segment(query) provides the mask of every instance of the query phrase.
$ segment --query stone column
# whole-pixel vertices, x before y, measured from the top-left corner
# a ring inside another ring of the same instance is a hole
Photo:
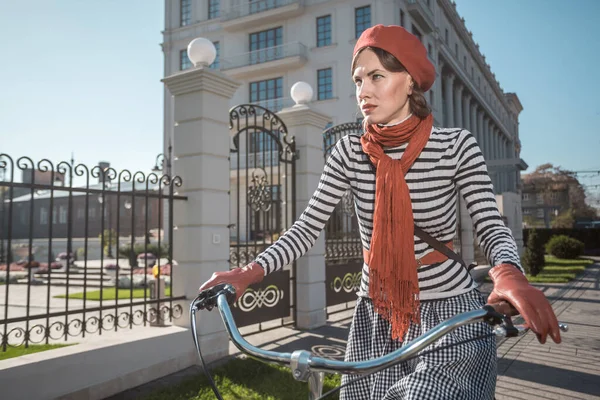
[[[477,116],[477,125],[479,133],[478,135],[478,139],[481,150],[484,157],[485,159],[484,145],[485,147],[485,139],[484,118],[484,113],[482,109],[478,107]]]
[[[316,111],[307,104],[303,104],[284,109],[277,114],[286,124],[289,134],[295,138],[299,157],[296,163],[296,210],[297,214],[294,219],[298,218],[307,206],[318,184],[324,166],[323,145],[323,131],[327,123],[331,121],[331,117]],[[326,324],[325,254],[325,236],[322,232],[315,244],[306,254],[296,261],[297,319],[296,324],[299,328],[312,329]]]
[[[173,273],[173,291],[175,296],[186,295],[186,300],[181,303],[183,314],[181,318],[173,320],[177,326],[189,327],[188,307],[191,300],[197,295],[199,286],[211,277],[213,272],[229,270],[229,201],[230,171],[229,159],[230,145],[228,108],[230,100],[240,84],[220,72],[204,67],[198,67],[166,77],[163,81],[173,96],[174,104],[173,151],[174,155],[173,174],[182,177],[182,186],[175,189],[179,195],[187,196],[187,200],[176,202],[174,209],[174,220],[173,255],[178,264]],[[218,312],[202,312],[197,315],[199,339],[206,361],[216,360],[227,355],[229,346],[228,337]]]
[[[471,112],[470,105],[471,95],[467,92],[466,92],[463,98],[463,122],[464,128],[472,132],[471,119]]]
[[[477,106],[474,100],[471,104],[471,110],[470,121],[471,131],[475,137],[479,144],[481,133],[478,128],[477,113]]]
[[[457,85],[455,89],[454,96],[454,103],[456,107],[455,114],[455,126],[459,128],[464,128],[463,113],[463,109],[462,107],[463,103],[462,99],[463,85]]]
[[[455,76],[451,73],[446,75],[443,83],[444,85],[444,91],[446,108],[445,113],[445,121],[446,127],[450,128],[455,126],[454,113],[454,100],[453,83]]]

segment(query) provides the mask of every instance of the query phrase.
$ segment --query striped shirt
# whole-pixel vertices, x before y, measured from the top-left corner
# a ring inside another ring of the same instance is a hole
[[[441,242],[446,243],[452,240],[456,233],[458,192],[463,197],[474,226],[474,232],[477,240],[491,266],[506,263],[512,264],[521,269],[516,243],[511,232],[505,225],[498,210],[493,188],[482,153],[474,137],[469,131],[456,128],[433,128],[427,144],[405,177],[410,193],[415,224]],[[369,250],[372,232],[375,189],[375,169],[363,150],[358,135],[347,135],[338,141],[327,160],[317,188],[307,207],[293,226],[272,245],[254,260],[265,269],[265,275],[278,270],[302,256],[312,247],[340,199],[349,188],[352,192],[363,247]],[[449,259],[443,262],[419,267],[418,272],[421,300],[445,298],[465,293],[477,286],[467,271],[456,261]],[[434,250],[427,244],[415,236],[415,257],[420,258]],[[359,295],[368,296],[369,268],[364,264]],[[400,159],[407,145],[385,149],[385,153],[394,159]]]

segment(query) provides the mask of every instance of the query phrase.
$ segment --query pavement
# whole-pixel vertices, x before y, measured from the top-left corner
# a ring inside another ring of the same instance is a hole
[[[542,346],[532,332],[518,338],[500,339],[497,344],[498,358],[498,378],[495,399],[600,399],[600,258],[596,257],[593,264],[575,280],[567,284],[535,284],[551,302],[560,322],[568,324],[570,330],[562,335],[562,343],[557,345],[551,339]],[[330,317],[326,326],[309,331],[281,328],[244,337],[251,343],[268,350],[291,352],[298,349],[307,349],[320,356],[343,360],[348,331],[350,326],[352,310],[346,310]],[[175,384],[184,378],[200,373],[200,367],[192,367],[179,372],[111,397],[110,400],[124,400],[138,398],[159,388]],[[483,283],[479,289],[487,296],[492,288],[491,283]],[[232,346],[230,351],[233,356],[239,355],[239,351]]]

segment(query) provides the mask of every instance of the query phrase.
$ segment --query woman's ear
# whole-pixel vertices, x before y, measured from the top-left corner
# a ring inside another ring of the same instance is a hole
[[[408,96],[412,95],[414,86],[414,82],[411,76],[409,74],[408,83],[409,81],[409,86],[407,92]]]

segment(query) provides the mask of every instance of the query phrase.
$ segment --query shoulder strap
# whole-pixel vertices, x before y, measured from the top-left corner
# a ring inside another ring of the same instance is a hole
[[[420,228],[415,225],[414,230],[415,235],[424,241],[436,250],[447,256],[447,257],[456,261],[469,271],[477,265],[473,264],[467,266],[463,259],[457,254],[449,248],[433,237]]]

